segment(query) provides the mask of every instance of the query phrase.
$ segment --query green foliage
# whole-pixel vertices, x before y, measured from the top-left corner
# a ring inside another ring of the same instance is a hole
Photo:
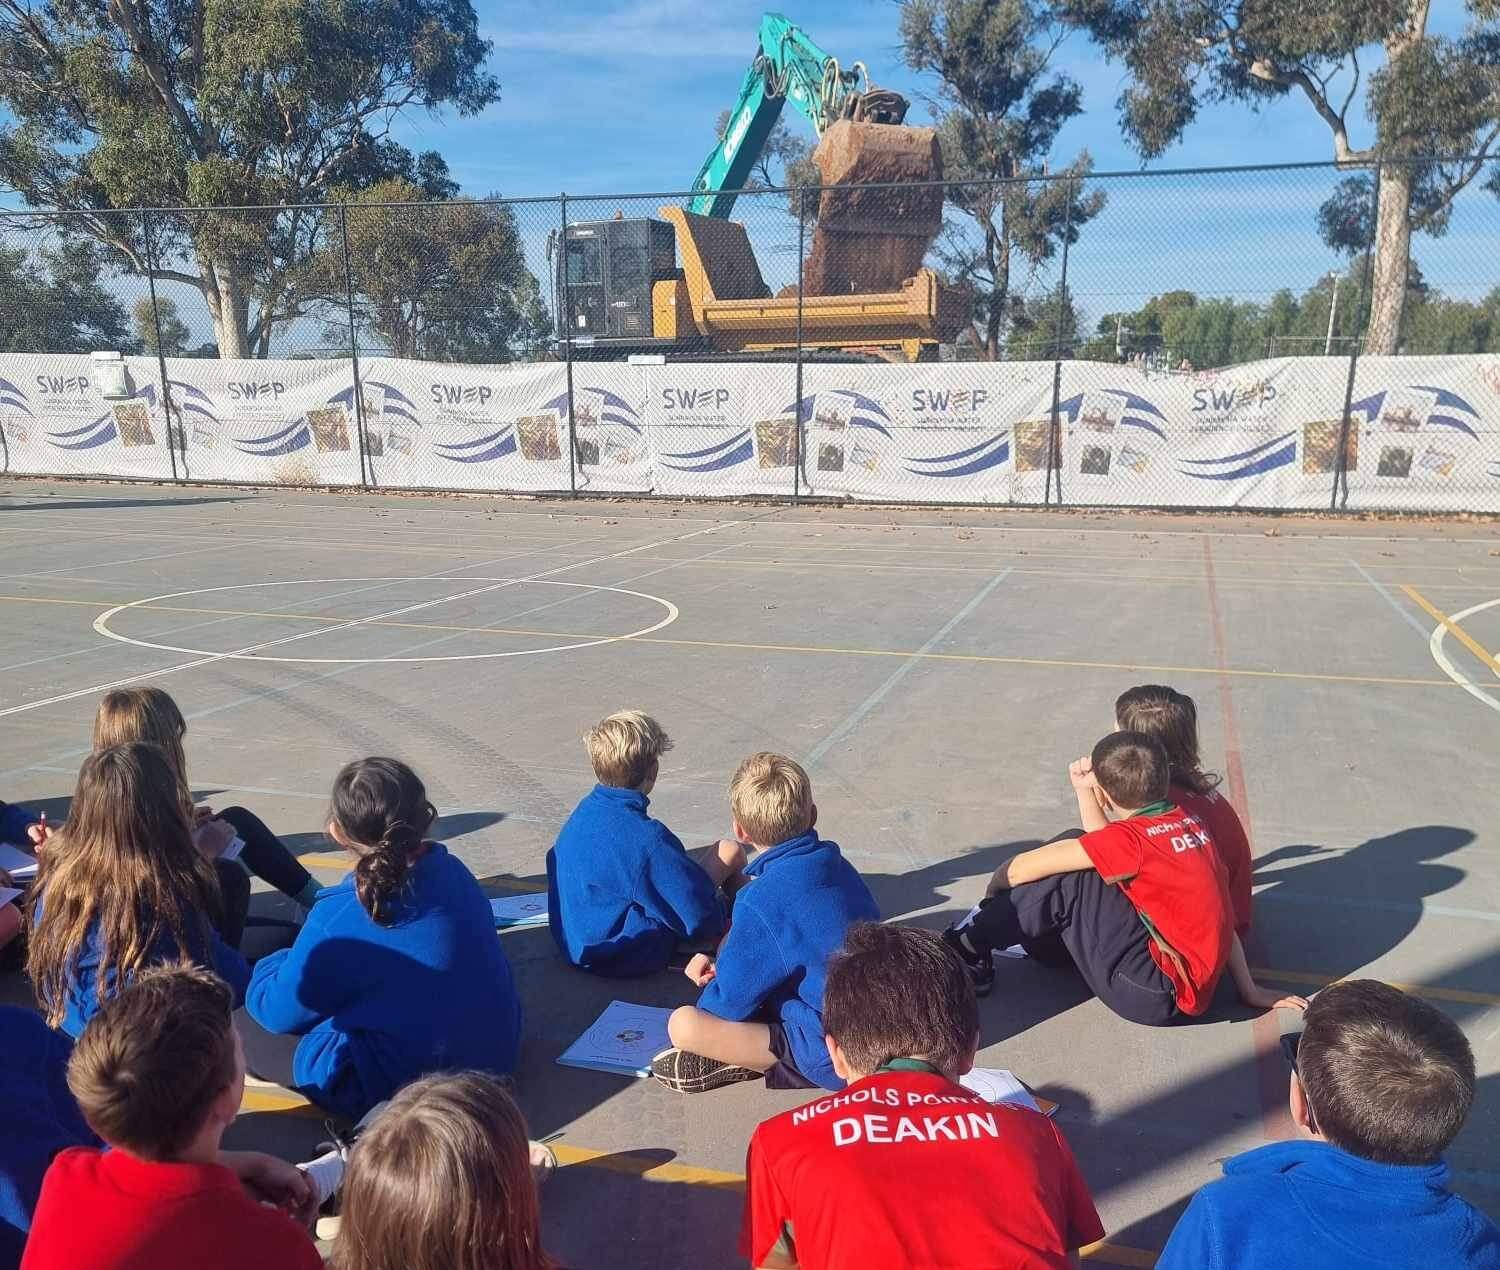
[[[98,281],[106,268],[101,251],[87,241],[67,241],[32,252],[0,245],[0,352],[83,353],[102,350],[133,352],[139,347],[131,339],[123,307]]]
[[[181,356],[185,350],[192,331],[182,320],[175,301],[168,297],[159,297],[155,309],[148,295],[137,301],[132,308],[131,316],[138,343],[148,354],[160,352],[166,356]],[[160,329],[160,339],[158,342],[158,324]]]
[[[366,187],[395,174],[427,188],[447,177],[431,158],[415,159],[385,136],[391,122],[403,109],[449,107],[467,115],[498,99],[498,83],[483,69],[488,50],[470,0],[164,0],[160,3],[0,0],[0,119],[0,182],[13,186],[33,205],[88,211],[136,207],[257,207],[325,201],[336,187]],[[269,352],[271,328],[301,311],[285,279],[297,269],[317,220],[307,215],[210,211],[159,217],[155,256],[168,262],[161,275],[200,290],[214,319],[217,341],[225,357]],[[137,273],[152,263],[134,220],[85,215],[69,223],[112,249]]]
[[[900,29],[906,65],[939,78],[932,104],[948,179],[958,182],[1001,178],[1005,184],[950,185],[947,202],[953,211],[935,248],[938,265],[950,280],[972,292],[976,331],[987,359],[1000,357],[1004,331],[1015,325],[1022,334],[1026,312],[1012,278],[1018,264],[1034,273],[1104,207],[1103,192],[1083,190],[1081,180],[1035,180],[1048,172],[1050,151],[1062,126],[1082,111],[1080,87],[1065,74],[1051,72],[1050,61],[1063,34],[1045,7],[1023,0],[903,0]],[[1084,151],[1060,175],[1083,178],[1093,165]]]

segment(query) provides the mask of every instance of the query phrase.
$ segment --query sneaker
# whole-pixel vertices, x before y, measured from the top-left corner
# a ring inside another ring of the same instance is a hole
[[[960,959],[969,973],[977,996],[983,997],[989,994],[994,985],[995,975],[992,954],[987,950],[982,953],[971,951],[962,939],[959,927],[949,927],[942,934],[943,941]]]
[[[700,1056],[674,1047],[660,1052],[651,1061],[651,1074],[665,1086],[681,1093],[701,1093],[735,1083],[763,1078],[761,1072]]]

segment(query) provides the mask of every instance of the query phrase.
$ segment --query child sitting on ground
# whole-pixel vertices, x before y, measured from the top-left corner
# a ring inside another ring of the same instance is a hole
[[[829,962],[824,1000],[827,1051],[847,1090],[761,1123],[749,1144],[742,1252],[761,1270],[866,1270],[897,1266],[1070,1266],[1076,1249],[1102,1238],[1102,1226],[1070,1148],[1053,1122],[1032,1109],[988,1103],[956,1082],[972,1068],[979,1044],[978,1005],[963,966],[934,932],[860,922],[849,928],[844,949]]]
[[[1140,685],[1118,696],[1115,706],[1116,725],[1120,730],[1143,733],[1158,740],[1166,751],[1171,769],[1170,798],[1175,804],[1201,821],[1211,836],[1225,868],[1236,933],[1243,939],[1248,935],[1252,917],[1252,857],[1247,835],[1233,804],[1219,791],[1220,777],[1202,770],[1199,748],[1196,705],[1191,697],[1163,685]]]
[[[1427,1270],[1493,1270],[1500,1265],[1500,1229],[1450,1189],[1450,1171],[1441,1158],[1468,1116],[1475,1089],[1475,1063],[1469,1043],[1456,1024],[1433,1006],[1374,980],[1339,982],[1321,991],[1308,1007],[1290,1081],[1290,1110],[1301,1139],[1267,1145],[1225,1161],[1225,1177],[1198,1192],[1179,1221],[1157,1263],[1158,1270],[1200,1270],[1201,1266],[1243,1270],[1367,1270],[1379,1266],[1423,1267]]]
[[[1205,826],[1169,801],[1170,765],[1161,743],[1141,733],[1116,732],[1100,740],[1089,759],[1076,761],[1069,770],[1085,832],[1016,855],[997,869],[978,912],[944,933],[944,938],[966,963],[982,996],[994,985],[993,949],[1019,944],[1049,963],[1071,960],[1095,995],[1124,1019],[1159,1026],[1206,1011],[1227,966],[1244,1003],[1260,1008],[1305,1008],[1305,1000],[1259,987],[1251,976],[1233,921],[1224,869]]]
[[[551,1270],[554,1264],[541,1247],[539,1206],[525,1123],[512,1098],[497,1079],[480,1073],[468,1072],[419,1079],[396,1095],[352,1149],[344,1186],[340,1228],[331,1265],[337,1270],[472,1270]]]
[[[763,1075],[769,1088],[843,1088],[823,1042],[822,1005],[826,964],[854,921],[879,921],[878,907],[861,877],[833,842],[821,839],[815,831],[817,812],[807,774],[799,764],[777,754],[761,752],[744,759],[734,776],[730,791],[734,835],[762,852],[745,869],[747,884],[737,894],[733,923],[714,959],[699,953],[686,966],[687,977],[704,989],[697,1006],[680,1006],[668,1020],[672,1046],[652,1060],[652,1074],[670,1088],[690,1094]]]
[[[18,847],[33,855],[44,842],[49,833],[43,817],[21,805],[0,801],[0,843]],[[23,924],[23,913],[19,897],[0,905],[0,950],[10,944],[21,931]],[[0,888],[19,889],[4,869],[0,869]]]
[[[488,900],[469,869],[442,844],[424,838],[437,815],[417,774],[396,759],[373,757],[346,764],[335,780],[327,833],[357,861],[350,877],[321,893],[292,947],[272,953],[256,963],[240,1021],[252,1073],[302,1091],[314,1102],[355,1122],[414,1077],[442,1069],[475,1068],[508,1074],[516,1063],[521,1031],[521,1006]],[[291,1044],[270,1033],[301,1038]]]
[[[78,1042],[68,1065],[68,1083],[85,1118],[111,1149],[73,1147],[59,1153],[45,1176],[22,1264],[23,1270],[246,1270],[320,1270],[322,1262],[305,1226],[315,1213],[312,1185],[295,1166],[262,1154],[221,1151],[221,1137],[238,1112],[245,1084],[243,1059],[231,1020],[232,996],[224,982],[202,969],[178,966],[150,970],[100,1009]]]
[[[714,939],[723,933],[726,909],[717,889],[736,881],[746,862],[742,845],[725,839],[689,856],[680,840],[648,812],[650,794],[658,778],[660,758],[673,744],[656,720],[638,711],[625,711],[608,716],[583,737],[598,783],[568,818],[547,858],[550,930],[560,952],[574,966],[607,976],[640,976],[665,969],[678,941]]]

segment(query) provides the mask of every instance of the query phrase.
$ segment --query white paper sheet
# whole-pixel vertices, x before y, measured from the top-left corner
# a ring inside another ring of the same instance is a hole
[[[672,1010],[614,1000],[594,1024],[557,1059],[559,1064],[641,1077],[649,1076],[651,1059],[671,1046],[666,1025]]]

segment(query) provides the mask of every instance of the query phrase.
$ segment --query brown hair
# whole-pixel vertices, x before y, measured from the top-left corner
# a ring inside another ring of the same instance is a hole
[[[861,922],[849,926],[843,949],[828,962],[823,1007],[824,1030],[838,1042],[851,1066],[861,1075],[874,1072],[883,1064],[895,1058],[922,1058],[947,1071],[956,1071],[973,1052],[979,1029],[978,1008],[973,985],[963,965],[937,934],[922,929]]]
[[[153,967],[99,1009],[76,1044],[67,1067],[67,1082],[89,1126],[108,1143],[148,1161],[169,1161],[183,1151],[203,1127],[213,1103],[237,1077],[232,1018],[233,998],[229,987],[212,973],[190,965]]]
[[[467,1072],[424,1078],[405,1087],[360,1138],[351,1155],[343,1191],[341,1228],[331,1263],[338,1270],[551,1270],[553,1264],[541,1247],[539,1203],[529,1161],[527,1128],[520,1112],[500,1081],[487,1074]]]
[[[1091,754],[1092,772],[1098,784],[1117,807],[1127,810],[1137,809],[1168,798],[1170,784],[1170,766],[1165,749],[1155,738],[1139,732],[1117,731],[1106,736],[1097,743]]]
[[[1321,991],[1309,1005],[1297,1051],[1297,1070],[1317,1131],[1332,1144],[1365,1159],[1389,1164],[1420,1165],[1435,1162],[1456,1136],[1467,1118],[1475,1088],[1475,1062],[1466,1036],[1449,1017],[1431,1005],[1374,979],[1339,982]]]
[[[771,752],[757,752],[742,761],[731,780],[730,797],[733,816],[754,845],[772,847],[805,833],[813,824],[814,808],[810,780],[805,770],[793,760]]]
[[[371,757],[347,763],[335,778],[329,815],[346,837],[356,845],[360,857],[355,869],[356,892],[362,906],[377,924],[388,925],[394,921],[393,905],[406,883],[413,859],[437,814],[426,793],[425,786],[410,767],[395,758]]]
[[[1191,697],[1168,686],[1147,684],[1131,688],[1118,697],[1115,704],[1116,722],[1121,730],[1141,733],[1159,740],[1168,755],[1173,783],[1195,794],[1205,794],[1217,787],[1221,778],[1215,773],[1202,771],[1199,749],[1196,705]]]
[[[637,788],[644,784],[661,755],[672,748],[673,742],[655,719],[641,711],[631,710],[614,713],[602,720],[584,735],[584,743],[597,779],[601,784],[621,788]]]
[[[67,819],[41,854],[26,967],[52,1027],[60,1025],[65,1014],[69,987],[86,940],[96,928],[100,944],[96,989],[100,998],[147,967],[159,944],[169,940],[183,957],[205,952],[211,939],[210,924],[222,916],[218,882],[212,866],[195,846],[178,778],[167,755],[155,745],[134,743],[97,750],[83,762]]]
[[[158,746],[165,753],[186,790],[186,759],[182,742],[187,730],[186,722],[178,706],[168,693],[156,686],[146,686],[114,689],[104,694],[98,706],[93,727],[92,748],[96,751],[133,742],[144,742]]]

